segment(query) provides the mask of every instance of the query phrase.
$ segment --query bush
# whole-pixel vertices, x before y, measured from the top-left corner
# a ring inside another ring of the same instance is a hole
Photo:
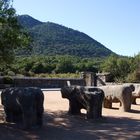
[[[136,71],[133,72],[129,74],[128,75],[126,78],[126,82],[129,82],[132,83],[130,82],[135,83],[139,83],[140,81],[140,72]]]
[[[15,76],[15,73],[12,71],[8,71],[7,75],[10,76]]]

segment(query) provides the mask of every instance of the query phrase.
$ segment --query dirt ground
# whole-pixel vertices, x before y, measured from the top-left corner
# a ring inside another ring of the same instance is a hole
[[[44,117],[44,124],[42,128],[38,129],[34,129],[27,131],[22,130],[17,128],[15,124],[11,124],[5,123],[3,121],[3,110],[1,105],[0,108],[0,140],[93,140],[97,139],[106,140],[140,140],[140,99],[137,99],[137,105],[132,105],[131,110],[132,108],[132,111],[128,113],[129,112],[120,112],[118,109],[119,105],[114,103],[113,105],[113,109],[104,109],[103,107],[103,118],[99,120],[96,121],[90,120],[85,119],[85,110],[82,110],[82,114],[79,116],[70,116],[67,114],[68,106],[68,100],[61,98],[61,96],[60,91],[45,91],[44,93],[45,97],[44,108],[45,108]]]

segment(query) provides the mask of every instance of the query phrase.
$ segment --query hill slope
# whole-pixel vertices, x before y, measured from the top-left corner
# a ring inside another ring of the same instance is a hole
[[[90,37],[84,33],[66,27],[61,25],[50,22],[45,22],[47,23],[41,22],[31,17],[26,15],[23,15],[18,17],[19,21],[24,28],[28,29],[28,30],[31,35],[33,39],[32,47],[35,54],[55,55],[57,54],[62,55],[71,55],[83,57],[104,57],[108,56],[113,53],[113,52],[100,43]]]

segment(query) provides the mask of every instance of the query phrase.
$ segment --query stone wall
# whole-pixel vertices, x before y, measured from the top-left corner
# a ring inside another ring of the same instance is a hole
[[[70,84],[73,85],[85,85],[85,83],[84,79],[80,78],[74,78],[76,79],[72,78],[32,78],[28,77],[20,78],[14,77],[13,80],[13,84],[10,86],[17,87],[33,87],[48,88],[60,88],[66,86],[67,86],[67,81],[70,81]],[[4,88],[5,87],[1,76],[0,81],[0,88]]]
[[[69,83],[72,85],[89,86],[95,86],[106,85],[106,83],[108,80],[109,74],[104,74],[100,73],[96,74],[91,72],[82,72],[81,74],[81,78],[42,78],[28,77],[24,77],[20,78],[16,77],[12,77],[13,81],[13,84],[11,85],[6,85],[4,82],[3,77],[0,77],[0,89],[2,89],[8,86],[21,87],[32,87],[49,88],[60,88],[65,86],[69,86],[66,84]],[[68,81],[70,82],[67,82]]]

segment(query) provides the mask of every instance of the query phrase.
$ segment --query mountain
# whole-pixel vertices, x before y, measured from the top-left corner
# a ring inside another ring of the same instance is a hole
[[[25,28],[27,29],[33,40],[32,46],[32,53],[38,54],[51,55],[57,55],[55,54],[62,55],[71,55],[83,57],[104,57],[108,56],[113,53],[114,55],[114,52],[113,52],[97,41],[87,35],[86,34],[70,28],[54,23],[50,22],[42,22],[35,19],[27,15],[22,15],[18,17],[18,19],[19,23]]]
[[[18,16],[18,20],[21,25],[26,28],[31,28],[37,25],[43,24],[44,23],[40,21],[35,19],[28,15],[20,15],[22,16]]]

